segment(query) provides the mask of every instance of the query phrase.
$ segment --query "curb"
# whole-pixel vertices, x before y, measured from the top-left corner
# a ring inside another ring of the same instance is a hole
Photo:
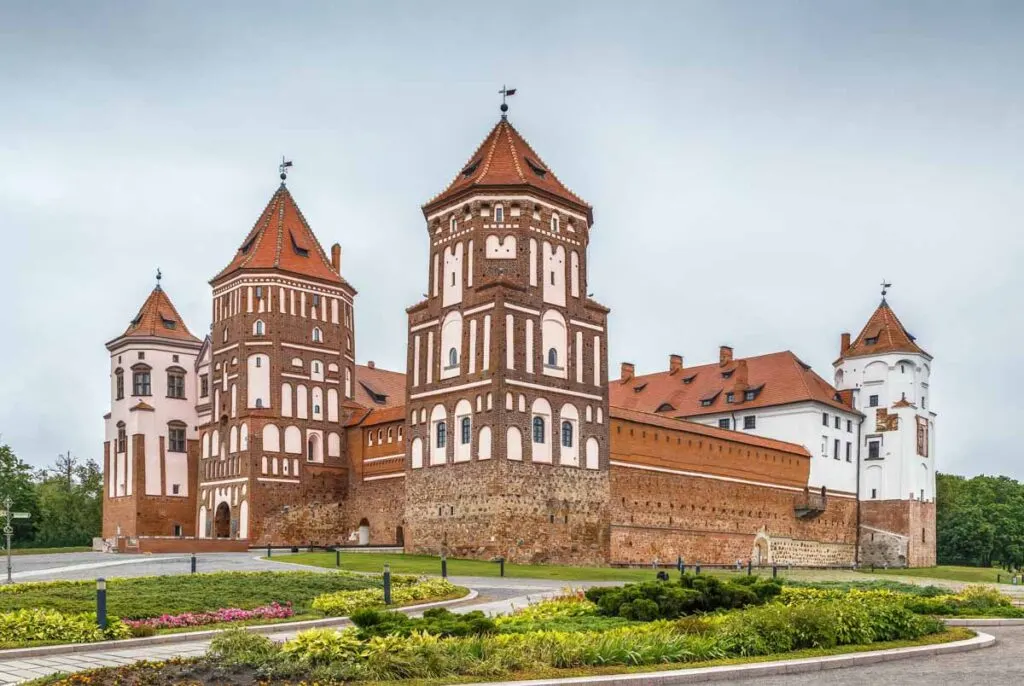
[[[987,627],[1016,626],[1024,626],[1024,618],[964,618],[945,618],[941,620],[948,626]]]
[[[93,652],[106,652],[117,650],[168,644],[185,643],[210,639],[232,627],[139,638],[27,648],[0,650],[0,665],[3,661],[45,656]],[[330,618],[241,627],[250,632],[260,634],[271,634],[294,630],[345,625],[350,623],[347,616]],[[402,612],[414,612],[435,607],[449,606],[476,599],[480,593],[474,589],[469,589],[469,593],[459,598],[394,608]]]
[[[760,677],[806,673],[922,657],[927,657],[971,651],[991,647],[997,642],[994,636],[979,632],[974,638],[931,646],[922,646],[856,653],[832,656],[728,666],[613,675],[516,681],[478,683],[467,686],[545,686],[563,684],[584,684],[599,683],[612,686],[635,686],[639,684],[688,684],[731,679]]]

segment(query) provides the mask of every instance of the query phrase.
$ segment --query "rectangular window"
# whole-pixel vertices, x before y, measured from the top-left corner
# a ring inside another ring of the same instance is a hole
[[[852,442],[846,442],[846,450],[845,459],[848,463],[852,461]]]
[[[204,374],[200,376],[200,397],[209,397],[209,379],[208,374]]]
[[[756,396],[756,392],[754,391],[749,391],[749,390],[744,392],[744,399],[747,401],[753,401]]]
[[[316,294],[315,293],[312,297],[312,301],[313,307],[319,307],[320,303],[320,295]]]
[[[185,427],[170,427],[169,431],[168,452],[186,452]]]
[[[846,428],[847,432],[852,432],[852,420],[847,420],[847,426]]]
[[[263,295],[263,290],[262,286],[256,286],[255,289],[255,297],[258,299],[262,299]]]
[[[181,537],[182,535],[182,528],[180,524],[175,524],[173,529],[174,533],[173,535],[176,537]]]
[[[723,418],[718,420],[718,427],[724,429],[730,429],[730,418]]]
[[[726,402],[729,403],[733,403],[734,401],[734,393],[729,391],[726,395]]]
[[[180,493],[180,484],[173,484],[172,487],[172,494],[175,495],[179,495]]]
[[[169,398],[185,398],[184,381],[184,376],[179,373],[169,373],[167,379],[167,385],[168,389],[167,394]]]
[[[116,375],[116,399],[124,399],[124,379],[123,374],[119,371]]]
[[[149,371],[138,371],[133,374],[133,395],[138,396],[149,396],[151,393],[150,375]]]
[[[833,456],[835,460],[841,460],[840,451],[840,439],[834,439],[834,445]]]
[[[822,416],[822,422],[823,426],[828,426],[829,422],[828,421],[828,413],[823,413]]]
[[[446,448],[446,425],[444,421],[441,421],[436,424],[436,448]]]
[[[877,497],[877,489],[873,488],[871,490],[871,499],[876,499]]]
[[[837,414],[834,419],[834,428],[836,429],[840,429],[841,427],[841,419]]]
[[[744,416],[744,429],[751,430],[756,428],[756,416],[752,415]]]
[[[880,442],[876,440],[868,441],[868,459],[880,459]]]
[[[869,395],[869,407],[877,407],[879,404],[879,395]]]
[[[926,396],[922,395],[921,398],[921,405],[922,409],[926,409],[927,408],[926,401]]]
[[[828,438],[825,436],[821,436],[821,453],[822,457],[826,457],[829,455],[827,454]]]

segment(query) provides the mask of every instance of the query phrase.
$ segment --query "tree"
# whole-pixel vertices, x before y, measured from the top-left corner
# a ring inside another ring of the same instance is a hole
[[[8,445],[0,445],[0,503],[8,497],[12,499],[12,509],[16,511],[26,511],[32,515],[32,520],[15,520],[14,545],[24,544],[32,541],[35,533],[33,523],[38,517],[37,498],[31,468],[17,457]]]
[[[82,464],[70,457],[70,453],[61,457],[54,469],[41,471],[38,492],[40,519],[37,530],[37,542],[43,545],[57,547],[66,546],[89,545],[93,537],[99,534],[101,526],[102,490],[102,475],[98,465],[90,460]]]

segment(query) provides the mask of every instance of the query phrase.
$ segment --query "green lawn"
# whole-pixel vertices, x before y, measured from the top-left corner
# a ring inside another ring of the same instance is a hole
[[[553,565],[524,565],[506,563],[505,572],[507,577],[565,580],[570,581],[634,581],[653,580],[657,573],[649,568],[579,567]],[[431,556],[382,553],[348,553],[341,551],[341,569],[349,571],[370,572],[381,572],[385,563],[390,563],[392,573],[440,575],[441,571],[440,558]],[[452,576],[476,576],[499,577],[499,564],[495,562],[448,558],[448,574]],[[272,555],[272,560],[322,567],[335,568],[335,554],[331,552]],[[731,573],[715,569],[713,573]],[[675,575],[676,571],[669,569],[668,574]],[[687,566],[688,571],[692,571],[693,567]]]
[[[11,553],[15,556],[22,555],[33,555],[46,554],[65,553],[88,552],[92,551],[91,546],[80,546],[78,547],[44,548],[24,548],[12,549]]]
[[[328,574],[298,571],[281,572],[225,573],[113,579],[107,580],[107,606],[110,615],[125,618],[141,618],[195,611],[209,611],[224,608],[250,609],[276,602],[284,604],[290,601],[297,616],[309,613],[312,598],[323,593],[381,586],[381,579],[347,574]],[[26,608],[52,608],[67,613],[95,612],[95,581],[62,581],[19,584],[0,590],[0,607],[5,611]]]
[[[942,566],[924,568],[892,569],[887,570],[864,568],[860,570],[872,574],[960,581],[982,583],[997,583],[997,575],[1001,575],[1001,582],[1009,584],[1013,574],[997,568],[986,568],[946,565]]]

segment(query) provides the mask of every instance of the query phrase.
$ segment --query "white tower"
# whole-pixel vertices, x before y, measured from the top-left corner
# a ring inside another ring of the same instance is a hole
[[[859,443],[860,460],[859,495],[861,502],[861,562],[916,566],[935,565],[934,515],[935,481],[934,413],[931,409],[929,389],[932,357],[919,346],[888,305],[883,288],[883,299],[857,338],[851,342],[849,333],[842,334],[840,357],[834,362],[836,389],[852,394],[853,406],[865,415]]]

